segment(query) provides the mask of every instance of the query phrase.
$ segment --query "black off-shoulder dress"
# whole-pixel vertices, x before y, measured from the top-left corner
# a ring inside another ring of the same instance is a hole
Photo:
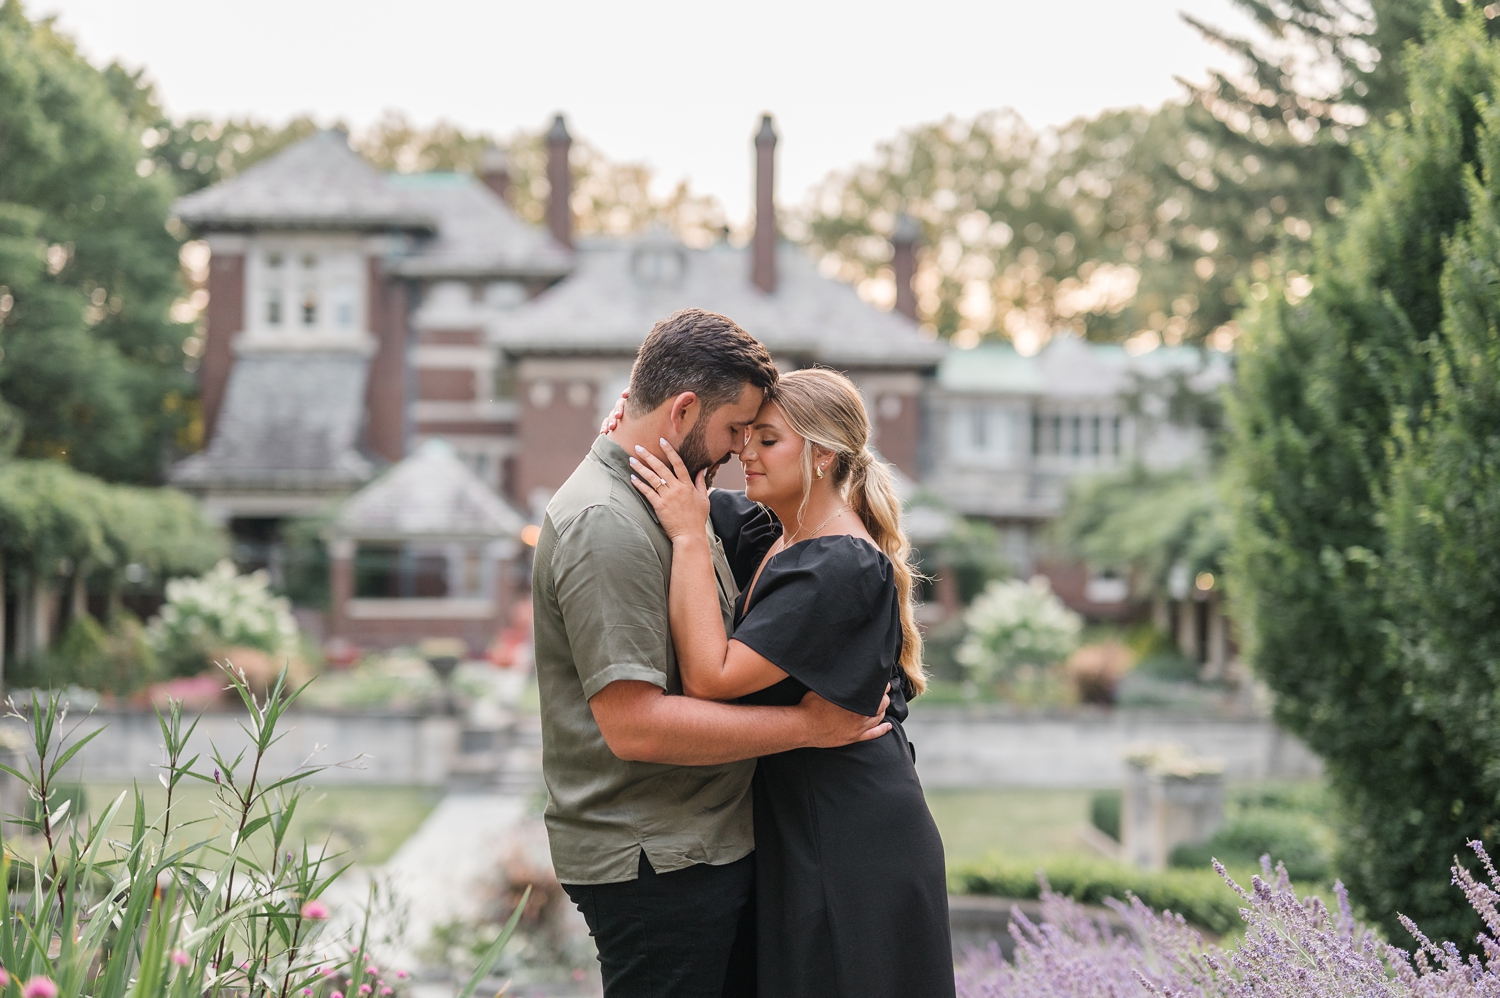
[[[821,537],[797,543],[772,558],[749,587],[764,556],[781,531],[774,517],[739,493],[716,490],[711,497],[712,518],[742,591],[734,637],[782,668],[789,678],[740,700],[746,704],[793,705],[810,689],[841,707],[873,717],[889,682],[891,731],[878,739],[836,749],[803,749],[760,758],[753,782],[757,875],[758,991],[761,998],[942,998],[955,994],[942,841],[924,799],[904,729],[909,689],[898,664],[902,638],[892,564],[875,546],[850,536]]]

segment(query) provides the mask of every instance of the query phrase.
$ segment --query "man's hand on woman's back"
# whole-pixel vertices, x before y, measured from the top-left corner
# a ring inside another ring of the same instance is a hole
[[[848,711],[811,692],[804,696],[797,709],[802,712],[809,725],[809,747],[832,748],[881,737],[890,730],[892,724],[884,719],[890,702],[888,687],[876,716],[868,717]]]

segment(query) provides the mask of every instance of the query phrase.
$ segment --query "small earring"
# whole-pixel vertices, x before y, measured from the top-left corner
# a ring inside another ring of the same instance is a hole
[[[816,477],[820,479],[824,478],[824,468],[820,467],[816,469]]]

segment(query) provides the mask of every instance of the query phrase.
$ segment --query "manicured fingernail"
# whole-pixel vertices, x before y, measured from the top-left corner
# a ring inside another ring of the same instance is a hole
[[[659,443],[664,447],[668,446],[668,441],[664,438],[659,438]]]
[[[645,448],[640,445],[636,445],[635,448],[636,451],[643,454],[646,453]]]
[[[636,475],[632,474],[631,477],[631,481],[634,482],[640,481],[639,480]]]

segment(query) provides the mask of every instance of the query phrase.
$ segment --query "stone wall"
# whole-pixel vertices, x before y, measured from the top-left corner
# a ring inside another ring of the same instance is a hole
[[[397,712],[359,714],[299,710],[288,714],[277,730],[283,736],[269,751],[262,771],[274,775],[288,774],[301,765],[328,767],[313,779],[317,785],[362,783],[392,785],[441,785],[446,782],[458,753],[458,722],[454,718]],[[163,760],[162,741],[157,716],[152,712],[98,710],[82,718],[72,710],[64,731],[78,725],[69,742],[80,740],[98,727],[105,729],[69,763],[65,776],[71,780],[104,781],[156,781]],[[250,740],[241,727],[247,720],[243,713],[223,711],[204,714],[189,745],[190,753],[202,756],[194,769],[207,774],[213,770],[211,744],[227,759],[246,749],[245,778],[249,774]],[[21,729],[21,721],[6,717],[0,725]]]
[[[1126,749],[1139,743],[1178,742],[1195,755],[1223,758],[1227,780],[1308,779],[1321,774],[1321,762],[1298,740],[1280,730],[1268,719],[1249,717],[1204,717],[1143,710],[1085,710],[1034,714],[1001,707],[923,706],[918,702],[905,726],[916,751],[918,773],[927,788],[1036,787],[1102,788],[1123,786],[1126,775]]]

